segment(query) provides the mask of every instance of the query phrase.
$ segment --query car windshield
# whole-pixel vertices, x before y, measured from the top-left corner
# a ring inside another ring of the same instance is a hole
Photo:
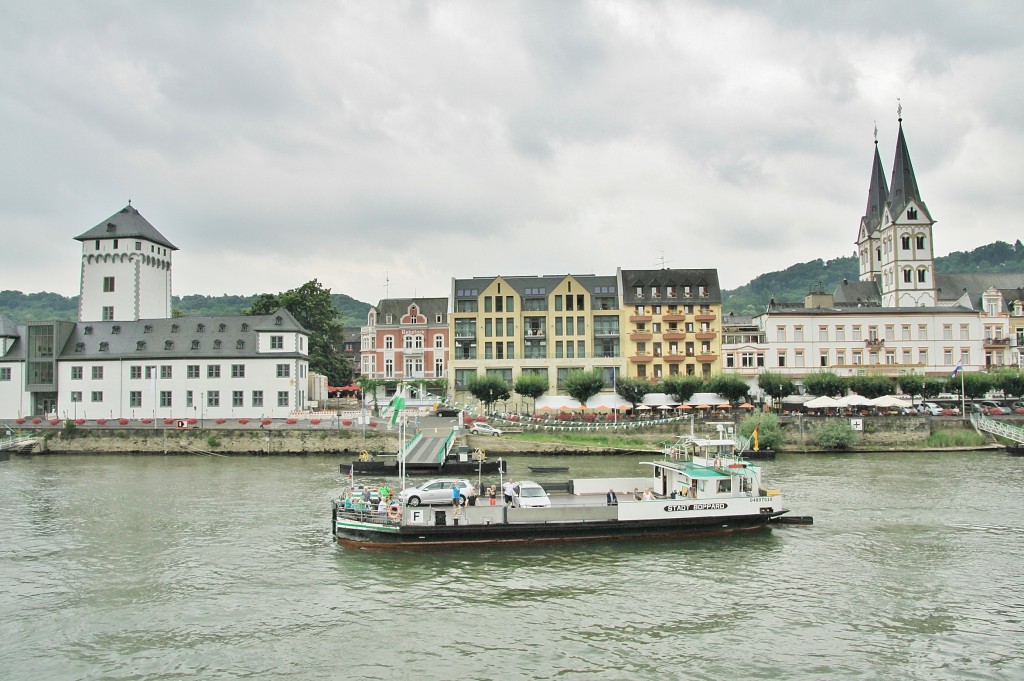
[[[525,487],[520,491],[520,496],[525,497],[543,497],[547,495],[542,488],[538,487]]]

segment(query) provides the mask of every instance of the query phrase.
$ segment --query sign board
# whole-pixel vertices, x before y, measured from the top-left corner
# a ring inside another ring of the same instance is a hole
[[[855,431],[863,431],[863,418],[851,418],[850,423],[851,429]]]
[[[180,429],[184,429],[188,427],[188,422],[185,420],[177,420],[176,423],[176,428]]]

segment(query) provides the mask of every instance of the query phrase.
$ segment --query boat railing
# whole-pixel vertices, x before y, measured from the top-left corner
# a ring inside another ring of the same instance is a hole
[[[357,504],[349,506],[345,505],[344,500],[335,500],[334,505],[336,512],[338,518],[373,524],[386,525],[401,525],[401,515],[395,516],[386,512],[382,514],[375,508],[371,508]]]

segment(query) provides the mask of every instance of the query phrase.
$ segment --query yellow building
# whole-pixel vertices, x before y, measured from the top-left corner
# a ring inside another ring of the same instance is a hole
[[[563,384],[570,371],[600,369],[605,377],[606,388],[610,390],[615,376],[623,371],[622,336],[623,323],[618,284],[615,276],[579,275],[554,276],[492,277],[452,280],[450,320],[451,352],[449,360],[449,390],[458,403],[470,400],[466,387],[471,378],[489,374],[501,376],[510,386],[524,373],[543,374],[548,380],[550,394],[564,393]],[[509,407],[529,407],[514,392],[509,401]]]
[[[656,382],[665,377],[679,375],[699,375],[705,378],[721,372],[722,302],[717,269],[620,270],[616,277],[622,292],[622,305],[626,321],[624,328],[624,354],[627,360],[627,375]]]

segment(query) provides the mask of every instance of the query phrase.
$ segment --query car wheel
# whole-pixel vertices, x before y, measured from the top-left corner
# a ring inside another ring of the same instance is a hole
[[[460,495],[459,501],[459,505],[462,506],[466,506],[468,502],[466,496],[462,495]]]
[[[413,496],[408,499],[407,504],[408,506],[412,506],[414,507],[419,506],[421,501],[419,497]]]
[[[493,437],[494,435],[495,437],[500,435],[500,433],[496,432],[492,433]]]

